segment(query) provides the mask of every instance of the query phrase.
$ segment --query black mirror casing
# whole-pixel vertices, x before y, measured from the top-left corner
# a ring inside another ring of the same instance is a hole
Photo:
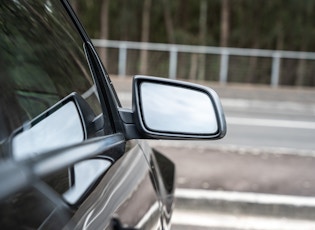
[[[124,112],[121,113],[123,120],[131,122],[135,124],[137,131],[128,132],[145,139],[219,139],[225,136],[226,132],[226,123],[223,109],[218,96],[212,89],[199,85],[191,83],[161,78],[137,75],[133,79],[132,106],[132,117]],[[196,106],[200,100],[207,101],[200,105]],[[205,116],[209,110],[209,117],[205,121]],[[208,123],[210,128],[203,128]],[[156,99],[151,97],[153,96],[158,98]],[[195,95],[198,100],[194,99]],[[165,103],[165,110],[163,107]],[[197,109],[199,111],[193,112]]]

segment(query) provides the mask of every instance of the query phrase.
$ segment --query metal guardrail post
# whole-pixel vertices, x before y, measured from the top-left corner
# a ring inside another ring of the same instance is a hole
[[[170,50],[170,55],[169,72],[169,78],[172,79],[176,79],[177,71],[177,57],[178,51],[176,47],[174,46],[172,46]]]
[[[125,43],[121,43],[119,46],[119,60],[118,75],[121,76],[126,76],[126,70],[127,54],[127,47]]]
[[[280,66],[281,58],[281,53],[279,52],[274,52],[272,61],[272,65],[271,82],[271,86],[274,87],[278,87],[279,83]]]
[[[221,55],[220,72],[220,83],[222,84],[226,84],[227,82],[228,75],[229,59],[229,51],[226,49],[222,49]]]

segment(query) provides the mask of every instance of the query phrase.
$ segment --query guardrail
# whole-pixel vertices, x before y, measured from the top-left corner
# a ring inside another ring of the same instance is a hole
[[[147,43],[124,41],[103,40],[97,39],[93,39],[93,44],[97,47],[115,48],[118,49],[118,75],[124,76],[126,73],[127,60],[128,50],[139,50],[160,51],[169,52],[169,64],[168,77],[176,80],[178,64],[178,53],[210,54],[219,55],[220,57],[219,80],[220,83],[225,84],[228,82],[229,62],[231,56],[254,57],[262,57],[271,59],[270,74],[270,85],[276,88],[279,84],[281,60],[284,59],[296,59],[315,60],[315,53],[272,50],[250,49],[235,48],[202,46],[184,45],[153,43]]]

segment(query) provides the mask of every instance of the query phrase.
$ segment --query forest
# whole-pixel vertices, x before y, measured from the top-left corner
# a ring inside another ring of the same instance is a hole
[[[107,0],[71,0],[73,7],[79,16],[91,37],[112,40],[195,45],[222,47],[228,47],[315,52],[315,0],[256,0],[188,0],[184,1],[176,0],[169,1],[165,0],[140,0],[136,1],[118,0],[113,1]],[[313,60],[282,60],[281,71],[281,84],[288,85],[315,86],[315,81],[313,74],[315,70]],[[230,63],[237,66],[242,64],[248,68],[242,69],[238,75],[229,79],[234,82],[269,84],[269,76],[264,76],[266,71],[270,71],[269,60],[252,57],[244,59],[238,57]],[[207,80],[215,80],[217,73],[214,66],[220,61],[215,57],[207,57],[206,62],[208,66],[212,65],[212,72],[208,75],[201,78]],[[139,70],[139,66],[129,68],[130,73],[146,71],[151,68],[146,66],[146,70]],[[191,65],[193,57],[182,57],[181,60],[188,64],[183,66]],[[181,73],[181,78],[191,78],[188,70]],[[151,57],[152,61],[157,62],[164,59],[161,54],[160,57]],[[107,59],[108,52],[101,53],[103,61]],[[132,54],[140,58],[141,54]],[[154,74],[163,73],[157,70]],[[253,72],[256,68],[261,70]]]

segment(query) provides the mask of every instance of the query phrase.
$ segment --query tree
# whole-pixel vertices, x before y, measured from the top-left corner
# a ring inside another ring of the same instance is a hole
[[[79,2],[75,0],[71,0],[70,2],[73,9],[78,16],[79,13]]]
[[[173,20],[171,16],[170,2],[167,0],[162,0],[163,6],[164,19],[167,32],[168,42],[172,44],[176,43],[175,42],[175,36],[174,29]]]
[[[310,47],[313,42],[314,33],[313,12],[315,5],[314,1],[305,1],[304,4],[299,5],[301,9],[300,12],[304,12],[298,15],[299,20],[297,20],[299,25],[303,24],[303,28],[300,27],[300,34],[302,35],[299,44],[300,42],[300,51],[306,51]],[[307,71],[307,61],[304,59],[299,59],[297,65],[296,72],[295,85],[302,86],[306,83],[308,84],[312,84],[312,80],[314,79],[313,74],[308,74]],[[308,31],[308,36],[303,34],[306,32],[304,31]]]
[[[208,45],[213,46],[281,50],[291,50],[311,52],[315,50],[315,43],[313,42],[315,35],[314,24],[315,0],[307,0],[299,1],[293,0],[264,0],[263,4],[250,0],[240,0],[236,1],[224,0],[217,0],[213,1],[205,0],[196,1],[192,0],[181,1],[177,0],[171,1],[166,0],[154,1],[150,0],[134,1],[117,0],[111,2],[103,0],[70,0],[88,32],[92,38],[98,37],[116,40],[148,41],[166,43],[176,43],[192,45]],[[267,75],[268,69],[268,59],[254,57],[237,58],[233,56],[230,60],[232,64],[238,65],[241,72],[237,81],[245,81],[253,83],[260,82],[266,83],[269,79]],[[303,85],[314,81],[309,62],[302,60],[294,60],[289,63],[287,59],[281,59],[281,75],[289,79],[286,83],[291,84]],[[179,54],[178,59],[182,76],[188,76],[193,79],[204,79],[203,66],[207,67],[205,63],[205,55],[193,54],[189,56]],[[139,71],[145,75],[148,68],[148,52],[140,52],[140,57],[140,61],[133,66],[128,63],[128,69],[132,68],[131,72]],[[139,52],[128,52],[128,58],[135,59],[139,58]],[[100,52],[103,61],[106,61],[106,49]],[[103,2],[107,2],[108,12],[104,14]],[[240,65],[241,63],[246,61],[246,65]],[[105,36],[106,29],[110,29]],[[108,18],[111,22],[109,27]],[[257,69],[263,70],[258,73]]]
[[[226,47],[228,46],[229,34],[229,8],[230,8],[229,4],[229,0],[222,0],[221,3],[221,28],[220,45],[222,47]]]
[[[208,8],[207,0],[201,0],[200,3],[200,8],[199,27],[199,39],[200,45],[206,46],[207,26],[207,6]],[[199,54],[199,58],[198,79],[200,80],[204,80],[205,78],[205,71],[206,59],[206,55],[204,54]]]
[[[108,36],[109,20],[109,6],[110,0],[102,0],[101,5],[100,24],[100,38],[103,39],[108,40]],[[101,48],[99,53],[100,57],[106,67],[107,65],[107,50],[104,46],[103,48]]]
[[[150,18],[151,4],[151,0],[144,0],[143,8],[142,23],[141,42],[147,42],[149,41],[150,23]],[[140,73],[143,74],[147,74],[148,64],[148,50],[144,49],[145,50],[141,50],[140,57]]]

